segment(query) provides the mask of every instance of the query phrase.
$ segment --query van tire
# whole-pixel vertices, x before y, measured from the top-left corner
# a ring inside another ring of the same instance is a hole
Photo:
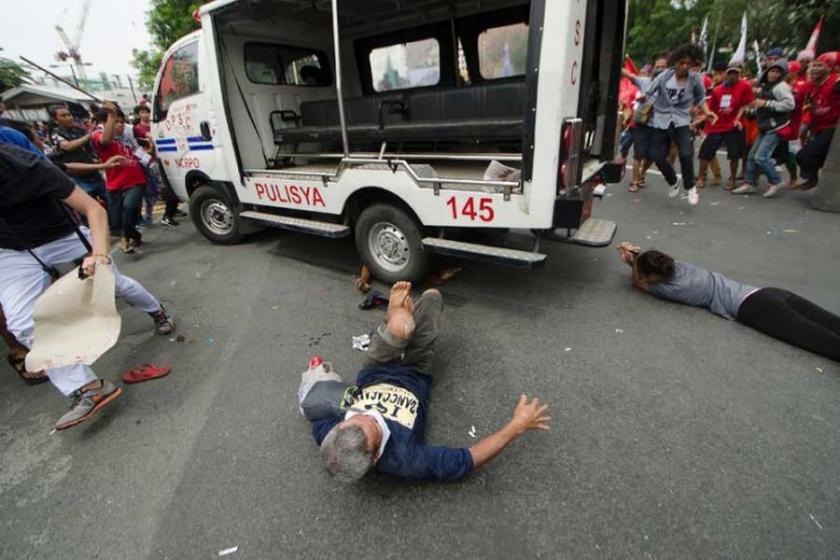
[[[221,190],[204,184],[194,191],[189,201],[190,215],[195,226],[207,239],[214,243],[225,245],[236,244],[242,241],[243,237],[241,219],[236,208],[230,201],[228,196]]]
[[[363,263],[367,265],[372,275],[385,283],[391,283],[404,280],[414,282],[421,280],[427,268],[428,254],[422,243],[422,231],[418,222],[405,211],[395,206],[380,203],[372,205],[361,212],[355,226],[355,242]]]

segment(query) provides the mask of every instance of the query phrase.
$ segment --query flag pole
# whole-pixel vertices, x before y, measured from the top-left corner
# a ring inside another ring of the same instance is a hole
[[[713,39],[712,48],[709,54],[709,58],[707,68],[707,72],[711,72],[713,67],[714,59],[716,51],[716,44],[720,25],[721,17],[721,12],[722,11],[718,10],[718,15],[714,35]]]

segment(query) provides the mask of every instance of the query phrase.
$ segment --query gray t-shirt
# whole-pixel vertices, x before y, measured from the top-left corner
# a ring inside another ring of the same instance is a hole
[[[660,129],[668,129],[672,123],[676,127],[688,126],[692,120],[690,112],[692,107],[701,104],[705,99],[705,88],[699,73],[689,72],[683,85],[677,82],[674,69],[669,68],[657,76],[646,90],[648,96],[654,98],[653,117],[648,125]]]
[[[757,290],[755,287],[733,281],[718,273],[708,271],[688,263],[676,261],[674,275],[669,280],[648,286],[648,291],[661,298],[694,306],[709,308],[712,312],[731,320],[735,320],[740,306],[745,298]]]

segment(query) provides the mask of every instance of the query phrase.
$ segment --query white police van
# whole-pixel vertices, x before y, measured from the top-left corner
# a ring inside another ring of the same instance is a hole
[[[155,84],[152,129],[164,177],[181,199],[190,201],[191,217],[202,234],[215,243],[236,243],[253,227],[268,225],[334,238],[353,234],[363,262],[382,280],[419,279],[432,252],[526,267],[544,262],[540,239],[563,240],[597,246],[610,244],[616,224],[590,218],[593,200],[608,182],[618,182],[622,167],[612,163],[617,138],[617,97],[626,15],[625,1],[566,0],[217,0],[200,7],[201,29],[177,41],[166,53]],[[470,229],[530,231],[528,245],[518,249],[463,240]]]

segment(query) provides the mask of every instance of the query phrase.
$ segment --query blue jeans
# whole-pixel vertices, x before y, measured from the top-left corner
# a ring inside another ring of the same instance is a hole
[[[749,152],[747,165],[745,173],[745,181],[751,185],[756,186],[757,174],[761,172],[765,173],[770,184],[775,185],[780,183],[782,179],[776,168],[772,155],[780,141],[780,137],[774,132],[765,132],[760,135]]]
[[[144,195],[145,209],[145,217],[151,221],[154,207],[159,197],[160,193],[159,184],[153,170],[147,169],[145,171],[147,179],[146,187]]]
[[[144,194],[145,185],[139,185],[120,191],[108,191],[109,223],[111,231],[120,229],[122,237],[140,241],[141,236],[136,227],[139,216]]]
[[[92,197],[101,199],[107,201],[108,197],[105,185],[105,181],[97,173],[97,178],[93,180],[88,180],[85,178],[76,177],[75,180],[76,184],[89,195]]]
[[[649,157],[656,164],[669,186],[673,186],[678,182],[675,170],[668,161],[668,155],[672,141],[677,145],[683,182],[683,188],[687,190],[693,188],[695,179],[693,166],[694,150],[693,141],[689,126],[675,127],[672,123],[668,129],[649,128],[650,135]]]

